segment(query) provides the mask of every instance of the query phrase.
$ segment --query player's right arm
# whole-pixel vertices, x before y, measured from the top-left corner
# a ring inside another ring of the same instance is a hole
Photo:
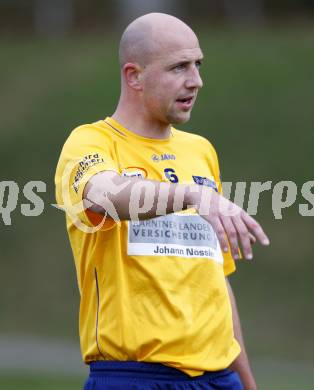
[[[194,207],[201,216],[211,224],[216,233],[223,251],[228,251],[228,241],[234,258],[238,258],[239,248],[239,242],[241,243],[243,256],[249,259],[252,257],[252,251],[250,238],[251,234],[263,245],[268,245],[269,241],[259,223],[242,209],[215,191],[205,186],[168,183],[131,177],[124,177],[113,171],[102,171],[92,176],[85,186],[83,193],[83,199],[85,207],[95,213],[103,215],[109,215],[116,220],[147,219]]]

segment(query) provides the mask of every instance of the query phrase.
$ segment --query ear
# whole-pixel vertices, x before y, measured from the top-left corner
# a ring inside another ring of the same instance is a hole
[[[141,79],[142,74],[142,70],[140,66],[138,64],[134,63],[126,63],[123,67],[123,72],[127,85],[128,85],[133,89],[138,90],[142,90]]]

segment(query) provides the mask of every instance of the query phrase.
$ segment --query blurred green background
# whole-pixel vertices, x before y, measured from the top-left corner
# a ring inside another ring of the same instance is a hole
[[[313,254],[314,217],[302,217],[297,206],[306,202],[301,195],[302,183],[314,179],[314,27],[308,9],[300,7],[297,18],[291,18],[288,6],[282,14],[274,6],[273,13],[264,12],[256,16],[224,18],[217,7],[208,15],[210,23],[206,23],[203,8],[198,12],[190,5],[192,16],[181,8],[173,13],[188,20],[199,36],[205,58],[201,71],[204,83],[190,122],[180,128],[207,136],[219,152],[223,181],[272,181],[273,185],[283,180],[296,182],[299,196],[293,206],[282,211],[283,219],[275,220],[271,206],[271,190],[261,195],[257,215],[271,239],[271,246],[267,248],[256,247],[254,261],[239,264],[238,271],[231,279],[237,299],[248,351],[251,357],[260,389],[311,389],[314,363]],[[78,334],[79,298],[72,256],[66,235],[63,213],[51,206],[54,201],[54,172],[61,148],[70,131],[79,124],[92,122],[113,113],[119,94],[119,72],[117,58],[117,47],[123,23],[134,16],[131,12],[123,15],[114,23],[103,28],[100,22],[80,29],[78,21],[85,20],[83,16],[72,22],[70,32],[64,27],[62,34],[53,34],[52,30],[39,32],[24,19],[2,6],[18,28],[10,29],[7,20],[3,25],[0,47],[1,181],[14,180],[20,187],[17,209],[12,213],[12,224],[6,227],[0,217],[1,262],[0,283],[0,389],[81,389],[86,373],[80,360]],[[47,192],[39,194],[45,201],[44,213],[36,217],[26,217],[21,214],[21,204],[29,203],[23,194],[23,186],[32,179],[47,183]],[[94,11],[103,9],[100,2],[94,1]],[[5,192],[2,201],[5,206],[7,196]]]

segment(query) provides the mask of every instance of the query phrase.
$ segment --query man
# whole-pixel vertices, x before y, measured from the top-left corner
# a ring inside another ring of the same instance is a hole
[[[84,361],[90,365],[91,373],[84,389],[239,389],[254,390],[256,386],[245,351],[234,297],[227,276],[235,270],[234,259],[239,258],[239,239],[244,257],[252,258],[251,243],[257,238],[263,245],[269,245],[268,239],[259,224],[242,210],[222,196],[217,155],[212,145],[202,137],[174,129],[171,124],[188,122],[198,91],[202,86],[199,70],[203,56],[196,35],[185,23],[170,15],[153,13],[142,16],[131,23],[122,35],[119,51],[121,71],[121,96],[116,110],[112,116],[92,124],[80,126],[71,133],[63,148],[56,174],[57,201],[67,211],[67,227],[75,261],[81,298],[80,317],[80,338]]]

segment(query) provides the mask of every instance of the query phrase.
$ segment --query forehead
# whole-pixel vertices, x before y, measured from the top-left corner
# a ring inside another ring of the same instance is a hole
[[[154,55],[152,59],[152,62],[157,64],[168,65],[179,62],[192,62],[203,58],[203,53],[199,46],[195,47],[177,48],[172,47],[165,48]]]
[[[196,47],[197,48],[188,48],[170,52],[169,54],[162,59],[162,62],[166,64],[170,64],[178,62],[192,62],[203,58],[203,54],[200,48]]]
[[[160,36],[155,40],[153,53],[152,60],[157,62],[170,63],[180,61],[194,61],[203,57],[203,54],[199,45],[198,39],[195,34],[188,32],[183,34],[177,33],[160,34]]]

